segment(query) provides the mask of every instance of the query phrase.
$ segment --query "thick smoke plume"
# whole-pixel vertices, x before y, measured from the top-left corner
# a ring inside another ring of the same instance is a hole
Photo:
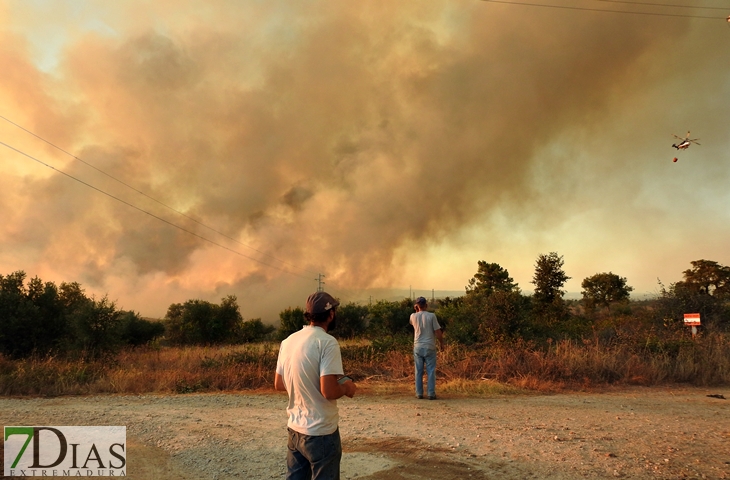
[[[474,2],[221,2],[199,2],[109,5],[91,2],[75,23],[69,10],[45,19],[49,31],[62,30],[58,37],[42,38],[43,25],[31,25],[32,13],[19,4],[3,13],[6,28],[0,32],[0,100],[6,116],[109,174],[190,217],[183,216],[135,192],[10,125],[0,125],[1,140],[182,228],[178,229],[8,151],[3,151],[2,226],[2,274],[16,268],[51,279],[76,280],[124,300],[124,307],[162,316],[167,304],[201,296],[214,300],[235,292],[253,313],[257,304],[280,309],[314,288],[313,277],[323,272],[331,289],[342,291],[403,282],[404,249],[445,243],[462,229],[481,225],[485,254],[472,260],[505,261],[490,255],[505,248],[498,228],[484,219],[505,214],[515,231],[546,229],[588,209],[625,199],[638,208],[646,208],[631,179],[603,192],[604,199],[590,198],[614,176],[628,174],[638,181],[644,171],[631,163],[631,144],[622,137],[621,117],[631,126],[655,115],[663,121],[657,89],[674,93],[682,83],[700,81],[686,74],[666,83],[678,66],[667,53],[680,50],[683,39],[695,42],[696,68],[707,73],[714,58],[712,39],[698,39],[693,20],[541,9]],[[583,140],[595,151],[623,157],[608,165],[590,165],[574,149]],[[728,78],[727,62],[708,79],[716,92]],[[557,249],[544,242],[519,267],[529,270],[537,254]],[[609,209],[597,212],[608,225],[622,214]],[[604,127],[619,143],[594,141]],[[660,230],[665,223],[646,212],[644,221]],[[672,139],[662,129],[661,148]],[[688,93],[701,102],[704,92]],[[52,49],[54,62],[43,61]]]

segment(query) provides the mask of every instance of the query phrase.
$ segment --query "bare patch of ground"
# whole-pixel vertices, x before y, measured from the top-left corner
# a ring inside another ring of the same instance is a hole
[[[730,401],[708,395],[730,396],[728,389],[668,388],[635,388],[612,392],[541,395],[504,395],[476,398],[443,395],[436,401],[417,400],[405,392],[381,394],[374,388],[365,388],[353,399],[340,399],[340,427],[343,440],[342,478],[369,480],[448,479],[566,479],[589,478],[674,479],[695,478],[730,479]],[[3,425],[127,425],[129,477],[145,479],[249,479],[284,478],[285,470],[286,426],[286,396],[272,393],[208,394],[71,397],[44,399],[0,398],[0,417]]]

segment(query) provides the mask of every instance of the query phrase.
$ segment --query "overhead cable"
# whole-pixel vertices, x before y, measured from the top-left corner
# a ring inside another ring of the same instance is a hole
[[[622,10],[614,10],[593,8],[562,5],[535,3],[515,1],[499,0],[478,0],[482,2],[491,3],[513,5],[537,7],[552,8],[579,11],[585,11],[609,13],[640,15],[669,17],[690,18],[721,20],[726,20],[726,17],[718,17],[697,15],[675,14],[656,12],[645,12]]]
[[[730,10],[730,7],[719,7],[699,6],[685,5],[669,4],[657,3],[643,2],[624,0],[597,0],[601,2],[623,4],[631,5],[652,6],[656,6],[676,8],[696,9],[713,10],[721,10],[726,11]]]
[[[132,208],[150,216],[182,231],[228,251],[261,264],[281,271],[288,274],[309,280],[309,278],[260,260],[237,251],[189,230],[154,214],[92,185],[34,157],[12,146],[0,141],[0,144],[63,175],[72,179],[92,189],[124,204]]]
[[[214,228],[207,225],[163,202],[143,192],[95,166],[60,147],[31,131],[5,117],[0,114],[0,118],[53,147],[95,170],[113,180],[143,196],[176,213],[209,230],[269,258],[288,266],[294,268],[313,274],[317,273],[279,259],[269,254],[259,250],[236,239]]]

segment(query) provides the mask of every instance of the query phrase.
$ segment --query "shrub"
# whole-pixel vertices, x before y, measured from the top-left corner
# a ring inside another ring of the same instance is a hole
[[[230,343],[234,341],[236,330],[242,322],[236,297],[232,295],[222,299],[220,305],[201,300],[190,300],[182,304],[173,304],[169,307],[165,318],[166,334],[168,339],[175,344],[211,344]]]
[[[164,323],[142,319],[138,314],[130,311],[128,312],[121,312],[120,321],[120,333],[122,342],[127,345],[134,346],[144,345],[153,340],[162,336],[165,332],[165,328]]]
[[[398,302],[393,302],[382,300],[369,307],[369,324],[367,330],[368,335],[373,338],[384,335],[392,335],[409,331],[410,325],[410,315],[414,312],[413,303],[410,299],[406,298]]]
[[[237,343],[248,343],[257,342],[263,340],[276,329],[275,327],[270,325],[265,325],[259,317],[248,321],[242,322],[239,327],[235,337]]]
[[[115,351],[122,345],[121,326],[121,312],[116,310],[116,305],[105,296],[99,301],[91,299],[70,315],[70,337],[68,341],[73,350],[80,351],[92,356],[98,356]]]
[[[283,340],[293,333],[301,329],[305,324],[304,311],[299,306],[293,309],[290,307],[280,313],[280,325],[277,333],[277,337],[279,340]]]

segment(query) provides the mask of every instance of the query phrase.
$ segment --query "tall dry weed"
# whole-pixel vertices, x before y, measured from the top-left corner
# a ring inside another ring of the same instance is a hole
[[[623,341],[605,342],[598,339],[579,341],[566,340],[539,346],[523,342],[471,346],[449,345],[438,354],[438,375],[440,387],[458,393],[481,395],[494,392],[494,385],[510,385],[517,388],[541,391],[583,388],[604,385],[656,385],[670,383],[683,383],[706,386],[730,384],[730,341],[728,335],[714,334],[692,340],[683,337],[662,339],[650,338],[639,343]],[[186,393],[202,391],[236,391],[272,387],[279,344],[260,343],[235,346],[158,348],[150,347],[125,350],[112,359],[96,360],[48,357],[13,360],[0,356],[0,395],[66,395],[112,393]],[[344,370],[358,381],[375,385],[398,384],[397,390],[414,379],[413,357],[409,345],[397,340],[378,343],[363,341],[342,342],[342,350]]]

